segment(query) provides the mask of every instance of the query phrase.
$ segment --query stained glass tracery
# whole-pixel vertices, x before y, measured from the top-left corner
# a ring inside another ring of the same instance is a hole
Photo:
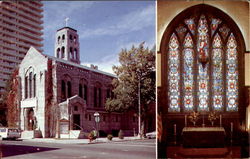
[[[223,111],[225,106],[227,111],[238,111],[238,60],[237,43],[232,32],[222,20],[216,17],[210,16],[209,18],[205,15],[199,15],[201,16],[192,17],[184,19],[183,23],[175,29],[176,33],[172,32],[168,45],[168,83],[169,87],[168,91],[169,111],[175,111],[179,112],[181,107],[182,107],[184,111],[192,111],[196,109],[199,111],[208,111],[210,110]]]

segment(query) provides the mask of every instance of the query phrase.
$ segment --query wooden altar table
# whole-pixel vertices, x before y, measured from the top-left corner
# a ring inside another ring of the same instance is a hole
[[[225,129],[222,127],[184,127],[182,131],[183,142],[183,146],[186,147],[224,147],[225,143],[225,134],[226,136]]]

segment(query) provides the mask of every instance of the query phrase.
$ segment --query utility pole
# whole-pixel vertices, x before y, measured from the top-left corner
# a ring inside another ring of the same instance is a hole
[[[141,125],[141,99],[140,84],[140,78],[139,76],[138,87],[138,111],[139,109],[138,114],[138,135],[141,139],[142,138]]]

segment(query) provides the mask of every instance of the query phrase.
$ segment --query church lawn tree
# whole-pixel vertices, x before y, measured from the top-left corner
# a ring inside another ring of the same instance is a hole
[[[112,111],[119,112],[124,112],[129,110],[133,110],[137,112],[138,120],[138,124],[139,128],[138,129],[139,135],[144,135],[144,125],[147,118],[147,114],[149,113],[150,108],[150,104],[155,104],[155,49],[150,50],[150,49],[144,47],[144,42],[137,47],[133,46],[130,50],[124,49],[123,48],[119,54],[119,58],[120,66],[113,66],[113,71],[118,77],[112,81],[113,88],[114,98],[109,98],[106,102],[105,107],[107,111],[114,112]]]
[[[6,88],[6,96],[4,99],[7,106],[7,121],[8,127],[16,127],[17,129],[19,122],[19,107],[18,109],[19,103],[19,94],[18,89],[19,85],[18,76],[18,69],[15,69],[11,76],[11,78],[7,81]]]

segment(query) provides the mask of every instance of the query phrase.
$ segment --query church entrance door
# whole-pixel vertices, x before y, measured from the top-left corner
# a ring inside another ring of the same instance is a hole
[[[81,130],[80,121],[80,114],[74,114],[73,117],[73,130]]]
[[[27,111],[27,118],[28,122],[27,120],[28,125],[27,123],[27,129],[30,130],[34,130],[35,120],[34,121],[35,116],[34,118],[34,112],[33,108],[29,108]]]

